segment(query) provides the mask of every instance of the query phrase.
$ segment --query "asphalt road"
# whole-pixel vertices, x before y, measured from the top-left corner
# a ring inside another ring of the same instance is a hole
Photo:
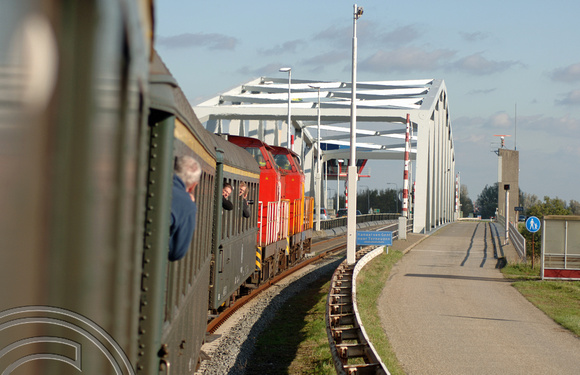
[[[504,278],[496,266],[488,227],[485,223],[459,222],[442,228],[416,246],[395,266],[379,300],[380,320],[397,355],[407,374],[580,374],[580,339],[563,329],[525,299]]]

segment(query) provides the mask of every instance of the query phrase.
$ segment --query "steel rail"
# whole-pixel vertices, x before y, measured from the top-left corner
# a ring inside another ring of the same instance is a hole
[[[300,262],[265,282],[249,294],[242,297],[237,300],[229,307],[208,323],[206,331],[212,334],[224,323],[239,309],[261,293],[273,285],[308,265],[327,256],[345,249],[347,244],[342,244],[321,252]]]

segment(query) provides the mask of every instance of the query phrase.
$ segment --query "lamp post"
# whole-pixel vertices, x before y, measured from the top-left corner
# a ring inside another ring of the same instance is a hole
[[[348,170],[348,190],[355,197],[351,197],[352,203],[348,205],[347,218],[347,264],[351,265],[356,262],[355,251],[356,253],[356,196],[357,192],[356,145],[356,83],[357,61],[357,42],[356,29],[357,21],[363,13],[363,8],[354,4],[353,27],[352,56],[352,88],[351,111],[350,142],[350,160]]]
[[[284,67],[279,69],[280,72],[288,72],[288,111],[287,122],[288,126],[287,131],[287,147],[288,149],[292,149],[291,140],[291,68],[289,67]]]
[[[340,209],[339,199],[340,185],[340,174],[341,166],[339,165],[345,161],[342,159],[335,159],[337,164],[337,202],[336,200],[337,208],[337,214]]]
[[[310,85],[308,86],[314,89],[317,89],[318,93],[317,116],[317,161],[316,166],[315,189],[316,208],[317,214],[316,227],[316,231],[320,231],[320,198],[322,185],[321,184],[321,148],[320,141],[321,133],[320,129],[321,123],[320,94],[320,85]]]

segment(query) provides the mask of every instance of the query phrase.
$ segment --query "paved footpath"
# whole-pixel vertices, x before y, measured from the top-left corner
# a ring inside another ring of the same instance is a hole
[[[580,339],[563,329],[525,299],[504,278],[496,266],[488,227],[485,223],[459,222],[443,227],[413,248],[394,268],[379,300],[380,319],[397,356],[408,374],[580,374]]]

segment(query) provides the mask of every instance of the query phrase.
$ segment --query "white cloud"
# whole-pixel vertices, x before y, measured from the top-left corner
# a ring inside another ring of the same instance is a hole
[[[348,51],[342,50],[335,50],[332,51],[313,56],[310,58],[303,60],[302,63],[306,65],[324,66],[334,64],[346,60],[350,60],[351,56]]]
[[[244,66],[238,69],[236,72],[243,75],[259,76],[270,75],[275,74],[279,72],[280,67],[285,66],[282,62],[271,63],[260,67],[255,68],[251,68],[247,66]]]
[[[214,33],[205,33],[202,32],[198,33],[185,33],[168,37],[159,36],[157,39],[157,45],[164,46],[170,48],[181,48],[202,47],[206,47],[211,50],[234,50],[238,43],[238,39],[226,35]]]
[[[580,63],[576,63],[562,68],[556,69],[551,73],[551,78],[555,81],[569,82],[573,82],[580,81]]]
[[[413,41],[417,39],[420,35],[419,31],[415,25],[407,25],[405,26],[398,27],[390,31],[385,33],[381,35],[378,35],[378,39],[381,43],[385,43],[391,45],[400,46],[408,44]]]
[[[469,42],[474,42],[481,41],[488,38],[489,35],[487,33],[479,32],[470,32],[472,33],[466,32],[460,32],[460,34],[464,40],[468,41]]]
[[[574,90],[567,93],[564,98],[560,100],[555,100],[556,104],[566,106],[580,106],[580,90]]]
[[[451,50],[441,49],[430,51],[423,50],[416,47],[406,47],[388,51],[378,50],[375,54],[359,63],[359,69],[368,71],[379,72],[403,72],[426,71],[430,71],[441,68],[448,60],[454,56],[456,52]]]
[[[491,93],[497,90],[496,88],[491,88],[493,89],[478,89],[472,90],[467,93],[469,95],[486,95]]]
[[[498,128],[504,128],[513,127],[514,125],[514,121],[507,113],[503,112],[501,113],[497,113],[491,116],[488,122],[488,123],[491,127]]]
[[[453,64],[453,68],[457,69],[466,73],[477,75],[487,75],[504,71],[516,65],[524,65],[515,61],[495,61],[489,60],[482,56],[481,52],[462,58]]]
[[[303,40],[295,40],[289,41],[284,43],[280,45],[277,45],[271,48],[267,49],[262,49],[258,51],[264,55],[278,55],[286,53],[296,53],[300,47],[306,44]]]

